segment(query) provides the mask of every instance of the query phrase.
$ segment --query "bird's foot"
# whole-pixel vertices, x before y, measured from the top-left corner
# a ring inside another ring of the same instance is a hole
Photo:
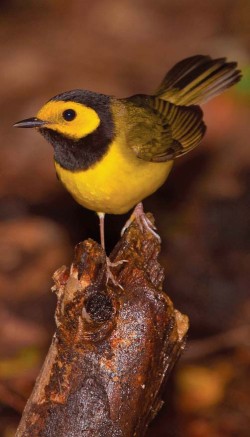
[[[112,267],[116,267],[123,264],[124,263],[129,261],[125,260],[121,260],[113,263],[113,261],[112,263],[108,257],[106,257],[107,269],[106,267],[107,275],[107,283],[110,281],[114,286],[118,287],[123,290],[123,288],[115,278],[111,270]]]
[[[143,208],[143,204],[141,202],[136,205],[136,206],[132,214],[125,224],[123,228],[122,227],[121,235],[123,236],[124,233],[134,220],[136,221],[142,233],[143,233],[145,228],[148,232],[149,232],[161,243],[161,239],[159,235],[155,232],[156,228],[149,219],[144,212]]]

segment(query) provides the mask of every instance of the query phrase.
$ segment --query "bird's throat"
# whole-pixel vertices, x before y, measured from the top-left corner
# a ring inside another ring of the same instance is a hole
[[[113,138],[113,131],[112,120],[108,129],[101,123],[95,131],[87,136],[75,141],[53,130],[45,128],[39,130],[45,138],[54,148],[54,160],[58,163],[65,169],[75,171],[86,170],[101,160],[108,150]]]

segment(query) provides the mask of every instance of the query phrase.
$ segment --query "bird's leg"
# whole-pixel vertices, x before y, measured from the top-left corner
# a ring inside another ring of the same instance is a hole
[[[161,239],[159,235],[155,232],[156,228],[148,218],[144,212],[142,202],[141,202],[136,205],[136,206],[132,214],[125,224],[123,228],[122,227],[121,235],[123,235],[126,230],[131,224],[135,219],[137,223],[142,233],[143,233],[144,229],[145,229],[153,235],[161,243]]]
[[[105,238],[104,225],[105,213],[99,212],[97,212],[97,214],[99,218],[100,233],[100,237],[101,245],[104,251],[105,251]]]
[[[117,266],[122,264],[128,260],[121,260],[114,263],[111,262],[108,256],[106,256],[107,270],[107,284],[109,280],[116,286],[118,286],[122,289],[123,289],[121,285],[116,281],[110,269],[110,267],[117,267]],[[104,225],[105,213],[99,212],[97,214],[99,218],[100,232],[100,237],[101,245],[105,253],[105,229]]]

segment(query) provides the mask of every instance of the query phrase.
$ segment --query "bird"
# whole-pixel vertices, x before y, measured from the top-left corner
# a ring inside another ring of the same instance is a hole
[[[160,85],[152,95],[138,94],[125,98],[119,98],[82,89],[76,89],[64,92],[53,97],[41,107],[36,116],[15,123],[13,127],[28,128],[36,128],[53,147],[55,169],[59,180],[79,204],[97,213],[100,221],[100,234],[101,244],[105,251],[104,218],[106,214],[124,214],[135,207],[134,211],[123,229],[123,233],[133,220],[137,220],[141,230],[147,229],[159,238],[154,227],[143,211],[142,200],[156,191],[166,180],[175,160],[199,145],[206,131],[201,105],[238,82],[242,76],[236,62],[227,62],[226,58],[213,59],[206,55],[195,55],[178,62],[168,71]]]

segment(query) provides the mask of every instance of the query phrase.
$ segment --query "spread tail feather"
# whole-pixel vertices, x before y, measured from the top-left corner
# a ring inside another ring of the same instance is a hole
[[[208,56],[198,55],[183,60],[176,64],[166,75],[155,95],[174,104],[187,106],[191,105],[204,103],[213,97],[219,94],[239,81],[241,77],[241,72],[237,68],[237,62],[226,62],[226,58],[212,59]]]

